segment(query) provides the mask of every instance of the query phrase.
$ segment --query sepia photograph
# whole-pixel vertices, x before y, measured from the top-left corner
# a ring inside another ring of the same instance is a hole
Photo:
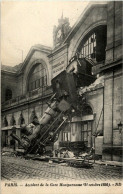
[[[16,0],[2,0],[1,3],[1,128],[0,132],[1,142],[1,194],[24,194],[22,193],[37,194],[82,194],[98,193],[107,194],[122,194],[123,190],[122,152],[123,130],[123,97],[122,40],[122,32],[123,24],[122,19],[123,1],[81,1],[63,0],[59,1],[51,0],[26,0],[22,1]]]

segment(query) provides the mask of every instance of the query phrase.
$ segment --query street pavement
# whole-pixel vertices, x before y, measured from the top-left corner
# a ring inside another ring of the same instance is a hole
[[[110,180],[117,181],[115,180],[121,181],[122,177],[122,168],[117,166],[109,166],[105,165],[93,164],[93,167],[88,169],[86,168],[80,168],[68,166],[67,164],[63,163],[60,164],[56,163],[49,163],[44,161],[32,160],[28,160],[21,157],[9,156],[5,156],[4,154],[1,159],[1,174],[2,180],[27,180],[31,179],[46,180],[74,180],[84,180],[103,181]]]

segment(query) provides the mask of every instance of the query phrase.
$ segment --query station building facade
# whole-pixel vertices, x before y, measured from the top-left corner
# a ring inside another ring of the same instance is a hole
[[[27,124],[31,122],[34,117],[40,118],[47,107],[47,103],[53,94],[51,83],[51,80],[57,76],[63,71],[74,72],[78,77],[82,74],[86,74],[86,72],[80,72],[76,67],[85,65],[88,63],[92,65],[91,72],[92,83],[83,82],[77,83],[77,92],[80,100],[79,103],[79,114],[73,114],[71,120],[65,129],[61,132],[58,140],[55,144],[56,148],[70,142],[84,142],[90,148],[94,146],[96,154],[101,156],[105,160],[111,160],[122,161],[122,122],[123,124],[122,115],[122,43],[122,2],[111,1],[113,2],[102,2],[90,3],[81,15],[73,27],[70,27],[68,18],[60,17],[58,27],[54,26],[53,36],[54,46],[51,48],[40,45],[33,46],[29,52],[23,63],[13,67],[2,66],[1,71],[1,77],[2,83],[1,87],[2,107],[2,138],[2,147],[11,147],[11,137],[9,136],[11,132],[12,126],[16,126],[16,134],[20,136],[20,124],[25,123]],[[80,105],[84,97],[84,106]],[[17,149],[19,146],[16,142]]]

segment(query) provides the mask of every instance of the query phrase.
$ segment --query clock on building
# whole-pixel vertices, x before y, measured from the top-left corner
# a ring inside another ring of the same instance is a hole
[[[62,35],[62,32],[60,28],[57,33],[57,39],[60,39]]]
[[[69,23],[69,19],[67,18],[63,18],[63,16],[58,20],[59,24],[57,27],[55,25],[53,31],[54,47],[56,47],[62,44],[63,41],[68,34],[71,28],[70,29]]]

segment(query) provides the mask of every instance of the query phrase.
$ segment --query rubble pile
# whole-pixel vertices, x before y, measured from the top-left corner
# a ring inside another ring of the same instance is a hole
[[[96,79],[94,83],[88,86],[84,87],[80,87],[78,92],[81,97],[85,92],[91,91],[104,86],[104,76],[100,76],[100,77]]]

